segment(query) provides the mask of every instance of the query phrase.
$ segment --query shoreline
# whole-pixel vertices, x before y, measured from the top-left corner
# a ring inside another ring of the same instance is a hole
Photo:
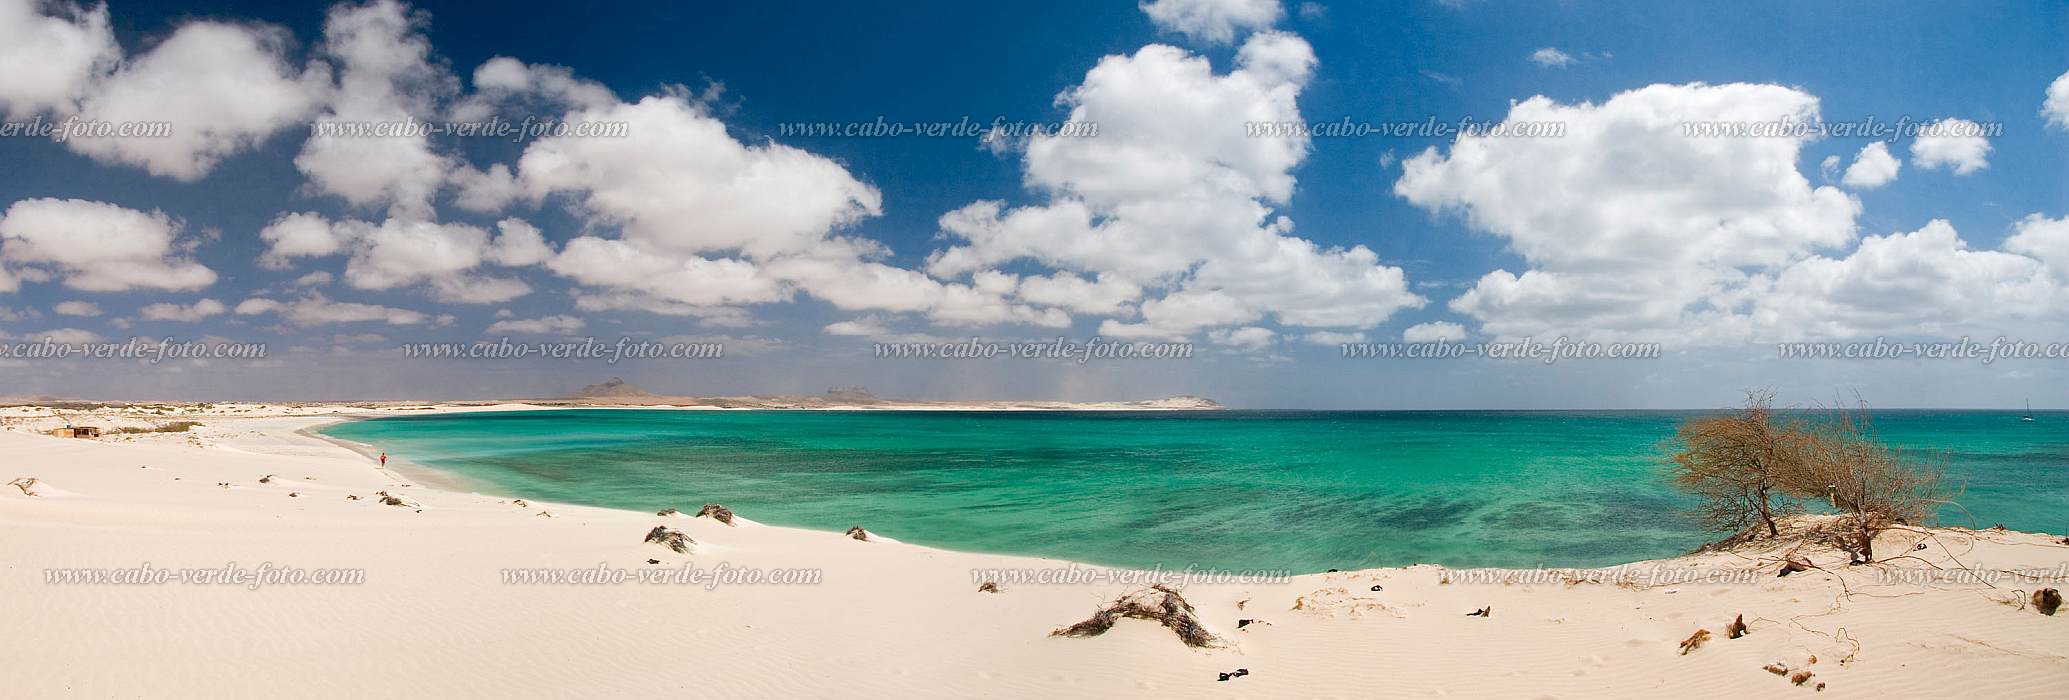
[[[1115,578],[1065,583],[1007,577],[1042,572],[1130,572],[1048,558],[972,553],[756,523],[747,511],[731,526],[699,518],[511,499],[392,481],[351,448],[309,433],[328,422],[421,412],[231,407],[192,431],[71,440],[36,433],[41,419],[0,411],[4,478],[37,477],[38,496],[0,489],[0,543],[12,556],[0,575],[0,594],[20,602],[0,651],[28,671],[13,681],[23,694],[135,695],[149,688],[210,688],[212,696],[269,697],[288,687],[319,696],[348,696],[371,681],[437,696],[616,695],[684,687],[733,696],[907,697],[921,695],[1166,697],[1195,694],[1268,697],[1513,696],[1638,697],[1809,692],[1761,668],[1770,663],[1808,671],[1840,698],[1956,692],[2035,696],[2057,686],[2069,659],[2069,627],[2010,598],[2027,580],[1993,586],[1883,580],[1983,562],[1992,571],[2069,571],[2069,547],[2033,533],[1927,528],[1887,534],[1889,552],[1928,547],[1887,563],[1846,568],[1842,554],[1808,547],[1798,552],[1820,567],[1784,578],[1773,572],[1788,550],[1769,544],[1593,569],[1453,569],[1429,565],[1299,575],[1272,581],[1178,581],[1178,588],[1215,645],[1194,649],[1153,621],[1122,620],[1103,636],[1068,640],[1050,634],[1151,581]],[[360,585],[271,585],[264,587],[61,585],[45,581],[51,567],[250,567],[259,564],[364,571]],[[526,585],[505,582],[510,570],[590,571],[809,570],[821,579],[809,585]],[[656,525],[684,533],[686,553],[641,541]],[[1700,628],[1717,637],[1683,656],[1676,646]],[[1752,629],[1743,639],[1722,634],[1735,615]],[[220,673],[222,657],[246,660],[235,674]],[[1001,593],[979,592],[977,577],[1000,582]],[[134,423],[193,419],[193,415],[151,415]],[[377,503],[375,492],[393,493],[406,508]],[[1238,681],[1216,680],[1238,666],[1252,672]],[[117,426],[133,418],[110,414],[93,420]]]
[[[323,434],[321,430],[346,423],[379,419],[385,416],[343,418],[328,421],[295,430],[293,434],[346,449],[368,460],[376,472],[399,478],[398,484],[414,482],[437,490],[484,495],[492,495],[485,491],[467,486],[468,480],[461,475],[403,459],[391,457],[389,466],[382,466],[378,460],[383,451],[376,446]]]
[[[563,406],[514,401],[498,403],[473,403],[406,402],[381,409],[360,409],[350,413],[310,414],[304,417],[322,416],[323,420],[294,429],[293,434],[315,442],[344,449],[368,461],[369,470],[402,485],[421,487],[459,495],[531,500],[538,503],[559,503],[549,495],[532,497],[510,492],[493,483],[391,455],[388,469],[378,466],[380,447],[323,434],[322,429],[353,422],[431,415],[597,410],[761,411],[864,412],[876,410],[927,412],[937,409],[907,408],[880,409],[847,407],[788,408],[661,405],[595,405]],[[1432,561],[1420,561],[1361,570],[1438,567],[1454,571],[1601,571],[1667,562],[1703,554],[1724,538],[1686,550],[1596,566],[1548,566],[1541,564],[1527,568],[1490,566],[1464,567]],[[929,545],[917,545],[954,553],[987,556],[1032,557],[1091,568],[1138,571],[1148,571],[1144,568],[1072,560],[1036,552],[985,551],[942,548]],[[586,505],[580,507],[643,515],[648,511],[621,507]],[[772,525],[806,532],[839,534],[839,530],[788,525]],[[1980,529],[1974,526],[1939,525],[1943,528],[1975,531]],[[1097,412],[1105,409],[1060,409],[1058,412]],[[1131,409],[1146,412],[1195,410],[1191,409]],[[949,409],[955,412],[997,410],[981,408]],[[1337,571],[1331,569],[1293,575],[1310,575]],[[1057,409],[1010,409],[1014,411],[1049,411]],[[2046,536],[2042,531],[2014,531]],[[216,420],[236,418],[217,415]]]

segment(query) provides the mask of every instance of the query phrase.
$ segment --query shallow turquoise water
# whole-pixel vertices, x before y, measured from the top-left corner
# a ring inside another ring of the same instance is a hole
[[[1241,411],[1199,413],[844,412],[570,410],[405,417],[340,424],[326,434],[375,445],[402,459],[462,475],[496,492],[537,499],[649,511],[720,502],[760,522],[838,531],[857,524],[900,540],[958,550],[1034,554],[1111,565],[1314,571],[1432,562],[1455,566],[1597,566],[1679,554],[1714,538],[1686,520],[1687,498],[1669,489],[1659,450],[1686,412],[1353,412]],[[1960,510],[1943,514],[1944,523],[2060,532],[2069,522],[2069,414],[2044,414],[2033,424],[2003,412],[1884,411],[1876,419],[1885,440],[1950,454],[1950,472],[1968,483]]]

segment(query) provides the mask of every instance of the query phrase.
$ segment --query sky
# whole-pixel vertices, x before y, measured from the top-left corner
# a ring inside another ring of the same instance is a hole
[[[119,399],[448,399],[558,396],[611,375],[668,394],[809,394],[856,384],[893,398],[1118,400],[1201,394],[1243,408],[1714,408],[1764,388],[1788,404],[1858,398],[1886,407],[2069,408],[2069,358],[1780,358],[1784,343],[2069,341],[2069,4],[1507,2],[1456,0],[1348,3],[1217,0],[1075,3],[632,3],[594,4],[107,2],[0,0],[0,123],[0,243],[0,343],[263,342],[266,357],[162,360],[0,357],[0,395]],[[874,344],[972,340],[1191,343],[1189,358],[882,358]],[[411,358],[405,344],[507,342],[720,343],[721,359]],[[1552,342],[1655,345],[1653,358],[1345,358],[1344,344]],[[399,122],[615,125],[622,133],[490,137],[455,134],[351,135],[320,129]],[[1558,125],[1557,135],[1254,133],[1256,123]],[[796,125],[1091,123],[1094,134],[846,135]],[[1933,127],[1899,134],[1691,135],[1689,125],[1781,121]],[[30,133],[29,125],[79,123],[162,128],[147,135]]]

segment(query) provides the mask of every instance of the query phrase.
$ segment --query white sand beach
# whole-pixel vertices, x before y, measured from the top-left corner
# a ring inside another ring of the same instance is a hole
[[[1069,567],[1068,562],[948,551],[898,542],[898,522],[857,522],[882,534],[872,542],[839,534],[754,524],[746,511],[733,526],[689,515],[700,503],[670,504],[685,516],[597,509],[438,489],[301,431],[349,415],[479,409],[216,405],[200,410],[107,410],[65,416],[110,427],[200,420],[187,432],[62,439],[44,433],[66,419],[36,407],[0,410],[0,478],[33,485],[0,488],[0,597],[10,602],[0,653],[11,668],[5,694],[13,697],[612,697],[667,692],[709,697],[2056,697],[2069,685],[2069,614],[2044,616],[2025,602],[2041,586],[2060,586],[2069,548],[2060,535],[1930,528],[1888,533],[1877,550],[1908,553],[1876,565],[1846,567],[1845,555],[1812,552],[1815,569],[1777,577],[1783,553],[1771,549],[1703,553],[1654,565],[1733,582],[1619,583],[1613,570],[1569,573],[1458,571],[1431,566],[1294,576],[1288,583],[1193,583],[1181,589],[1217,643],[1189,648],[1152,620],[1123,619],[1104,636],[1053,638],[1049,633],[1142,586],[1121,582],[1004,585],[1000,593],[979,592],[972,569]],[[274,567],[363,571],[363,583],[337,584],[52,583],[47,569],[256,569]],[[505,584],[503,569],[816,570],[818,584]],[[1990,571],[1988,583],[1916,579],[1923,571],[1972,566]],[[642,539],[658,524],[685,533],[694,543],[685,555]],[[1684,655],[1680,644],[1701,629],[1711,638]],[[2020,570],[2054,570],[2051,582],[2019,577]],[[1732,639],[1726,626],[1743,615],[1745,635]]]

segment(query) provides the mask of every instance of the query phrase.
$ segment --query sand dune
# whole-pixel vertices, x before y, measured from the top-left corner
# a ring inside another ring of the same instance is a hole
[[[702,503],[658,503],[643,513],[433,489],[299,431],[352,411],[302,407],[227,412],[188,432],[62,440],[36,432],[54,418],[18,408],[0,417],[0,481],[31,476],[60,498],[0,490],[0,595],[11,602],[0,654],[16,670],[9,675],[9,696],[607,696],[673,691],[713,697],[2056,697],[2069,680],[2069,615],[2042,616],[2023,601],[2040,585],[2059,587],[2069,551],[2058,535],[1923,528],[1890,533],[1878,550],[1909,553],[1888,563],[1848,568],[1838,553],[1808,552],[1815,569],[1776,576],[1785,552],[1774,547],[1710,553],[1642,565],[1731,581],[1639,584],[1612,571],[1461,571],[1428,566],[1295,576],[1289,582],[1194,583],[1180,590],[1222,645],[1190,649],[1156,621],[1122,619],[1106,634],[1086,639],[1049,636],[1140,585],[1110,581],[1084,584],[1004,584],[1002,593],[979,593],[973,569],[1067,567],[1063,561],[942,551],[898,542],[897,523],[867,523],[878,536],[861,543],[840,534],[757,525],[747,511],[734,526],[710,518],[656,516],[670,506],[692,514]],[[46,568],[255,568],[261,566],[363,571],[363,583],[247,585],[49,583]],[[685,566],[817,572],[819,583],[688,585],[662,584],[505,584],[502,570],[553,567],[679,570]],[[657,524],[694,540],[686,555],[642,539]],[[1933,569],[1975,567],[1993,572],[1990,583],[1964,582]],[[1700,628],[1713,638],[1684,656],[1678,644]],[[1762,666],[1813,673],[1800,688]],[[1749,632],[1732,640],[1725,627],[1742,614]],[[2052,583],[2002,572],[2053,570]],[[377,491],[415,505],[382,506]]]

